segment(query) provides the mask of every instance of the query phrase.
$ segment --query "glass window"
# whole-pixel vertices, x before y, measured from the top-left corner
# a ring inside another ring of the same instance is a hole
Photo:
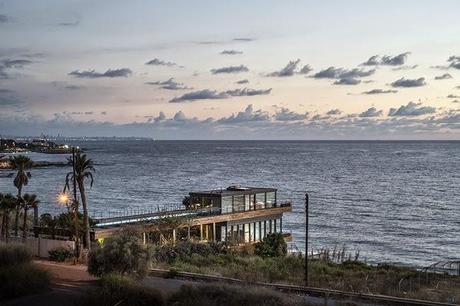
[[[250,195],[245,195],[245,211],[246,211],[250,210]]]
[[[261,240],[266,236],[265,231],[266,227],[265,226],[265,221],[262,221],[261,224],[261,231],[260,229],[261,233]]]
[[[256,222],[255,225],[255,241],[259,241],[260,239],[260,222]]]
[[[226,233],[227,235],[226,230],[226,226],[221,226],[221,241],[226,241],[226,236],[227,238]]]
[[[222,197],[222,213],[231,213],[232,211],[232,197],[230,196],[226,197]]]
[[[275,205],[276,197],[275,192],[270,192],[266,193],[266,206],[267,208],[274,207]]]
[[[251,194],[253,195],[249,195],[250,201],[250,210],[255,210],[256,204],[255,195]]]
[[[256,194],[256,209],[261,209],[265,208],[265,193],[260,193]]]
[[[254,223],[250,223],[250,241],[255,241],[255,230]]]
[[[249,224],[244,224],[244,242],[250,242],[249,228]]]
[[[245,205],[245,199],[244,195],[238,195],[233,197],[233,211],[244,211]]]

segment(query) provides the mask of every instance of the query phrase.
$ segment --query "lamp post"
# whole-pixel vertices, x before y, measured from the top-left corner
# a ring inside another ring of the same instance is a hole
[[[308,267],[308,243],[309,223],[309,197],[308,193],[305,193],[305,213],[306,217],[305,228],[305,286],[309,286]]]

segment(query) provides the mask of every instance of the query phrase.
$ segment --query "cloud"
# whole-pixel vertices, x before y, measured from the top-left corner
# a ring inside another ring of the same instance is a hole
[[[0,89],[0,106],[3,107],[13,106],[17,106],[23,103],[23,101],[19,99],[19,98],[16,92],[12,90],[6,89]]]
[[[255,122],[261,122],[268,121],[270,120],[270,116],[267,112],[260,110],[254,111],[253,109],[253,105],[251,104],[246,107],[246,109],[242,112],[238,112],[235,116],[235,113],[228,117],[224,117],[216,121],[220,124],[237,124]]]
[[[444,74],[439,76],[435,76],[435,78],[433,79],[437,80],[441,80],[450,79],[454,78],[448,73],[446,73]]]
[[[161,60],[157,58],[155,58],[145,63],[145,65],[162,66],[167,66],[171,67],[172,66],[176,66],[177,64],[173,62],[169,62]]]
[[[230,96],[251,96],[262,95],[266,95],[270,94],[272,89],[271,88],[267,89],[255,89],[243,88],[245,89],[241,89],[229,90],[225,92],[225,93]]]
[[[457,69],[460,69],[460,56],[450,56],[448,60],[447,60],[450,64],[449,63],[449,67]]]
[[[144,84],[151,85],[159,85],[160,87],[161,88],[169,90],[176,90],[193,89],[188,87],[182,83],[179,83],[174,80],[174,78],[171,78],[165,81],[147,82]]]
[[[332,66],[328,68],[320,71],[313,75],[313,78],[320,79],[326,78],[327,79],[352,79],[371,76],[375,73],[375,69],[367,70],[360,69],[356,68],[349,70],[342,68],[337,68]]]
[[[0,61],[0,64],[7,68],[22,68],[26,65],[32,64],[33,62],[29,60],[19,59],[12,60],[8,59],[5,59]]]
[[[220,92],[213,90],[206,89],[187,93],[181,96],[171,99],[169,103],[176,103],[189,102],[197,100],[209,100],[226,99],[231,97],[242,96],[250,96],[265,95],[270,94],[272,89],[251,89],[246,88],[242,89],[237,89],[224,91]]]
[[[402,66],[391,69],[394,71],[403,71],[416,69],[419,66],[417,65],[414,65],[410,66]]]
[[[399,91],[395,90],[390,90],[378,89],[371,89],[373,90],[363,92],[363,94],[370,95],[383,94],[396,93]]]
[[[224,92],[220,92],[220,93],[214,90],[204,89],[205,90],[200,90],[192,92],[187,93],[181,96],[173,98],[168,102],[173,103],[180,103],[188,101],[202,100],[211,99],[223,99],[228,98],[228,95]]]
[[[446,97],[450,99],[455,99],[460,98],[460,96],[458,95],[450,94]]]
[[[363,118],[372,117],[378,117],[382,115],[383,113],[383,111],[382,110],[378,110],[374,107],[372,107],[359,114],[359,117]]]
[[[241,80],[240,80],[235,83],[237,84],[245,84],[249,83],[249,80],[245,79]]]
[[[231,66],[214,69],[211,69],[211,72],[214,74],[231,73],[235,73],[248,72],[249,70],[246,66],[242,65],[238,66]]]
[[[84,86],[74,85],[67,85],[63,88],[65,89],[72,90],[80,90],[85,88]]]
[[[419,87],[424,86],[426,85],[425,78],[423,77],[416,79],[405,79],[404,77],[400,79],[391,83],[390,85],[393,87],[404,87],[408,88],[413,87]]]
[[[126,68],[123,68],[119,69],[109,69],[105,72],[103,73],[97,72],[94,70],[88,70],[84,71],[76,70],[69,73],[69,75],[74,76],[80,78],[102,78],[106,77],[109,78],[122,77],[126,77],[130,76],[132,73],[131,69]]]
[[[80,23],[80,21],[78,20],[74,20],[76,21],[72,21],[62,22],[58,24],[59,26],[68,27],[74,27],[79,25]]]
[[[325,114],[328,115],[339,115],[343,112],[338,109],[332,109],[330,110]]]
[[[385,55],[381,57],[378,55],[371,56],[367,61],[361,65],[370,66],[384,65],[391,66],[399,66],[404,65],[410,52],[406,52],[395,56],[389,56]]]
[[[353,78],[342,78],[338,80],[337,80],[332,84],[337,85],[357,85],[361,83],[361,80],[360,80]]]
[[[406,105],[402,105],[398,108],[391,108],[389,111],[388,116],[392,117],[405,116],[419,116],[428,114],[432,114],[436,112],[436,108],[435,107],[427,106],[421,106],[421,103],[418,103],[410,102]]]
[[[308,112],[304,113],[305,114],[298,113],[291,111],[287,108],[282,107],[282,108],[277,111],[273,116],[273,118],[277,121],[286,121],[284,122],[291,121],[299,121],[304,120],[308,118]]]
[[[7,16],[2,14],[0,14],[0,24],[3,23],[7,23],[9,20]]]
[[[240,37],[238,38],[234,38],[233,41],[246,42],[251,42],[257,40],[253,38]]]
[[[305,65],[300,69],[299,74],[307,74],[313,70],[311,66],[307,64]]]
[[[268,74],[268,76],[273,77],[285,77],[292,76],[294,75],[298,65],[299,65],[300,61],[300,59],[296,59],[298,60],[291,61],[283,68],[281,70],[273,72]]]
[[[243,54],[243,52],[242,51],[234,50],[223,50],[223,51],[219,53],[222,55],[236,55]]]

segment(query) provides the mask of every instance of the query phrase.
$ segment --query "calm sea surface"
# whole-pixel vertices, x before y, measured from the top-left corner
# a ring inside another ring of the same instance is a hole
[[[96,163],[95,185],[88,192],[90,205],[94,214],[135,209],[152,209],[157,206],[178,205],[189,191],[225,187],[232,184],[252,186],[275,187],[279,189],[279,199],[293,201],[293,213],[285,215],[284,230],[292,232],[296,245],[302,250],[304,243],[304,192],[309,192],[311,201],[310,235],[313,248],[344,246],[349,250],[359,250],[361,259],[365,258],[370,262],[382,261],[419,266],[425,266],[441,260],[460,259],[460,142],[288,142],[266,141],[167,141],[130,140],[115,141],[76,141]],[[56,196],[62,189],[67,168],[32,169],[32,177],[24,192],[37,193],[42,201],[41,212],[58,212],[64,210],[56,204]],[[0,192],[15,192],[11,178],[0,179]],[[36,154],[31,153],[33,160],[64,160],[65,156]]]

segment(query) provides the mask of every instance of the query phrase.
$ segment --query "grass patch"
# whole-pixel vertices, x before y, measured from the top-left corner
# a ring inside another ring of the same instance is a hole
[[[22,264],[30,262],[32,260],[32,256],[29,250],[25,246],[18,244],[0,244],[0,267],[5,267],[9,266]]]

